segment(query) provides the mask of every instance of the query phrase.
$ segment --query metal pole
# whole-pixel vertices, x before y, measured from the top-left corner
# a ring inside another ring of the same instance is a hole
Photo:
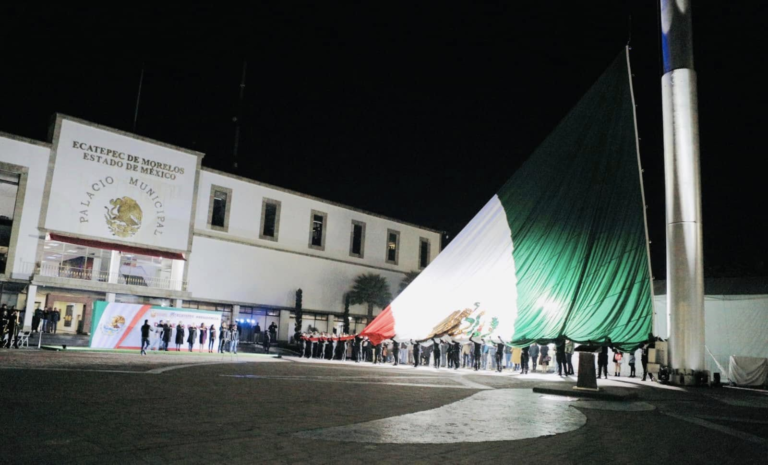
[[[244,96],[247,65],[247,61],[243,61],[243,67],[241,81],[237,115],[234,119],[235,125],[235,135],[233,155],[233,167],[237,169],[238,165],[237,158],[239,146],[240,132],[240,124],[242,104]]]
[[[143,62],[140,75],[140,79],[139,83],[136,103],[135,107],[135,111],[133,125],[133,131],[135,134],[136,130],[137,122],[139,109],[140,99],[143,81],[144,71],[144,64]]]
[[[662,91],[666,193],[667,242],[667,303],[671,321],[670,344],[671,368],[681,373],[704,370],[704,298],[700,166],[696,75],[693,64],[691,0],[660,0],[661,14],[661,33],[663,62]]]

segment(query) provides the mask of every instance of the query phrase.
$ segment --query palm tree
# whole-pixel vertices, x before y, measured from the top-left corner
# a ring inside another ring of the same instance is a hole
[[[406,275],[402,279],[399,285],[399,292],[402,293],[407,287],[409,285],[417,278],[421,271],[411,271],[406,273]]]
[[[368,316],[369,324],[373,317],[373,307],[377,306],[383,309],[390,303],[392,297],[387,280],[380,275],[372,273],[364,273],[355,278],[353,286],[349,293],[350,301],[351,305],[362,304],[367,304],[368,308]]]

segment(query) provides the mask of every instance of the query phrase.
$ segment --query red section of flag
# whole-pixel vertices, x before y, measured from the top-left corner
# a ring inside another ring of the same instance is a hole
[[[368,337],[375,346],[384,340],[392,338],[395,334],[395,321],[390,304],[364,329],[360,336]]]

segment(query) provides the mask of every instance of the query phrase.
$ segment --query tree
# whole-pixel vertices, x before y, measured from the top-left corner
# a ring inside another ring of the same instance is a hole
[[[350,334],[350,297],[349,293],[345,293],[345,300],[343,318],[343,334]]]
[[[411,271],[406,273],[406,274],[402,279],[399,285],[399,293],[402,293],[407,287],[409,285],[417,278],[421,271]]]
[[[392,297],[387,280],[380,275],[372,273],[364,273],[355,278],[353,286],[349,293],[351,305],[362,304],[367,304],[368,310],[368,316],[369,324],[372,319],[374,306],[384,309],[392,299]]]
[[[301,331],[303,316],[302,308],[303,302],[303,293],[302,289],[297,289],[295,296],[295,334],[298,335],[302,332]]]

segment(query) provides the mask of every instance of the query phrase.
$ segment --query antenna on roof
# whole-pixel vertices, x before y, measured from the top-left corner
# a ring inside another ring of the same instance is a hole
[[[242,104],[244,97],[246,75],[247,65],[247,61],[243,61],[243,65],[239,98],[237,110],[237,115],[232,119],[235,124],[235,132],[233,156],[233,166],[236,170],[238,168],[237,155],[238,155],[240,132],[240,118],[242,110]]]

